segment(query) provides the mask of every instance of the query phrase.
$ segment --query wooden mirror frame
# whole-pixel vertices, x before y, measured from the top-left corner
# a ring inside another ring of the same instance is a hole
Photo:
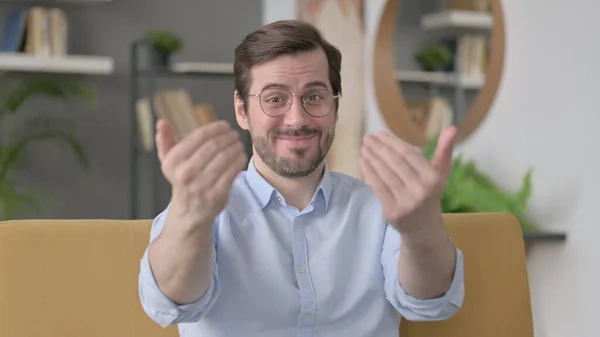
[[[416,146],[425,146],[427,142],[426,134],[413,122],[407,109],[400,85],[396,76],[394,49],[397,13],[399,0],[388,0],[380,18],[375,44],[373,70],[376,99],[381,113],[384,120],[392,132],[405,141]],[[491,45],[484,85],[480,90],[464,119],[457,125],[458,129],[457,143],[465,140],[480,124],[486,116],[495,98],[500,82],[504,65],[505,43],[505,26],[502,6],[500,0],[491,0],[492,25],[491,32]]]

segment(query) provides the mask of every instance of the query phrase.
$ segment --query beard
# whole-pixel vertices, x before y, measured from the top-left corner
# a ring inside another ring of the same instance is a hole
[[[324,160],[332,144],[334,137],[334,130],[333,128],[323,136],[321,129],[302,127],[304,128],[293,130],[272,130],[265,136],[255,136],[250,132],[252,143],[258,155],[269,168],[281,176],[289,178],[305,177],[315,171]],[[284,136],[313,136],[318,137],[318,148],[316,152],[312,157],[308,157],[309,148],[302,148],[298,147],[288,149],[293,153],[293,158],[285,157],[281,157],[276,154],[275,146],[277,141],[277,137]]]

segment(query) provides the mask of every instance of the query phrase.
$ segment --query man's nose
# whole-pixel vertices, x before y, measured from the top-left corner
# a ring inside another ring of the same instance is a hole
[[[291,106],[287,112],[284,116],[284,123],[288,126],[297,127],[301,127],[307,125],[310,117],[305,110],[301,98],[297,96],[293,96],[291,102]]]

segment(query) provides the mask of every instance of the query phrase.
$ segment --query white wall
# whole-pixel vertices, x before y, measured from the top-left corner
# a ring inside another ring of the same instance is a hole
[[[261,4],[263,12],[262,23],[267,24],[278,20],[295,19],[297,13],[296,0],[262,0]]]
[[[534,191],[531,210],[540,226],[548,230],[565,230],[569,236],[566,243],[543,243],[533,246],[529,252],[529,267],[536,337],[598,337],[596,303],[600,302],[600,262],[600,226],[596,224],[600,207],[600,153],[596,146],[600,141],[600,105],[594,99],[600,95],[600,45],[594,31],[600,31],[600,23],[595,23],[600,2],[592,0],[530,0],[526,1],[506,0],[504,6],[507,33],[506,40],[506,58],[502,84],[489,116],[476,132],[456,149],[476,161],[482,170],[487,172],[508,188],[517,188],[522,176],[529,167],[534,167]],[[372,71],[367,63],[367,109],[366,131],[374,131],[387,127],[379,115],[369,80]],[[375,31],[375,22],[386,0],[367,0],[365,5],[367,49],[371,49]],[[262,5],[277,6],[267,9],[263,23],[295,16],[294,1],[264,1]],[[368,64],[373,56],[366,52]]]
[[[508,188],[517,188],[523,175],[529,166],[534,167],[532,204],[531,209],[536,221],[545,229],[567,231],[568,243],[538,243],[529,252],[529,266],[536,337],[599,337],[597,325],[598,303],[600,299],[600,228],[598,224],[600,204],[600,152],[596,144],[600,144],[600,103],[596,100],[600,93],[600,45],[597,41],[600,24],[596,22],[600,2],[592,0],[575,0],[567,2],[560,0],[506,0],[504,4],[506,27],[506,59],[503,81],[489,116],[474,135],[457,148]],[[369,94],[367,122],[367,130],[372,131],[387,127],[378,114],[371,87],[365,88]],[[369,36],[374,37],[374,23],[386,0],[368,0],[366,16]]]
[[[600,88],[600,46],[597,42],[600,24],[596,21],[600,3],[593,0],[530,0],[526,1],[505,1],[507,33],[507,59],[503,85],[489,119],[463,149],[470,157],[481,158],[482,167],[503,180],[508,185],[515,184],[528,165],[535,168],[532,210],[544,228],[566,230],[569,236],[567,244],[540,244],[530,251],[529,266],[537,336],[550,337],[576,336],[581,337],[599,336],[597,317],[600,294],[600,254],[598,216],[600,177],[600,153],[596,144],[600,143],[598,128],[600,122],[599,105],[597,99]]]

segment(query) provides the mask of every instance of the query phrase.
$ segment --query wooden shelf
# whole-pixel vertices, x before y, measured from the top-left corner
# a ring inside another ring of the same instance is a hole
[[[436,84],[443,86],[456,86],[460,83],[463,88],[468,89],[479,89],[485,84],[485,78],[481,76],[457,76],[451,73],[439,72],[415,71],[400,70],[396,72],[396,77],[399,82],[410,82]]]
[[[97,56],[87,56],[73,55],[62,57],[45,57],[16,53],[0,53],[0,71],[29,72],[57,73],[72,74],[85,74],[104,75],[111,74],[114,69],[114,61],[111,57]]]
[[[233,74],[233,63],[228,63],[194,62],[179,62],[181,63],[176,63],[171,66],[171,71],[179,73],[185,73],[208,74]]]
[[[426,30],[457,28],[490,29],[493,21],[491,13],[453,10],[454,11],[448,11],[424,15],[421,19],[421,27]]]

